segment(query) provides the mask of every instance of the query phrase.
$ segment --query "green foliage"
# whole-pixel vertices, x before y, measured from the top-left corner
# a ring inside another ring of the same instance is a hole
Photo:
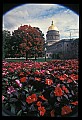
[[[11,104],[11,113],[15,114],[15,105]]]
[[[17,114],[17,116],[21,116],[22,110],[20,110]]]
[[[11,51],[11,46],[10,42],[11,40],[11,36],[10,31],[4,30],[3,33],[3,37],[2,50],[3,54],[2,52],[2,57],[3,59],[8,56],[6,55],[9,54],[9,51]]]

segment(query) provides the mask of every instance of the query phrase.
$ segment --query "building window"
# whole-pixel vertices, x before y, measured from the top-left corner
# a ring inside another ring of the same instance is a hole
[[[52,39],[52,36],[49,36],[49,39]]]
[[[57,35],[56,38],[57,41],[59,39]]]
[[[62,44],[60,44],[60,47],[62,47]]]
[[[53,36],[53,39],[55,39],[55,36]]]

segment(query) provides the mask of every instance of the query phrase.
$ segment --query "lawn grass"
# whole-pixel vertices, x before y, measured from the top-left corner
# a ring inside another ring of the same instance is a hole
[[[12,59],[6,59],[7,62],[24,62],[26,60],[24,59],[14,59],[10,58]],[[28,59],[30,60],[38,62],[45,62],[45,58],[37,58],[36,60],[34,59]],[[46,61],[49,61],[53,59],[47,58]]]
[[[43,58],[39,58],[41,59],[34,60],[32,61],[41,62],[45,62],[45,59]],[[50,61],[52,59],[47,58],[46,61]]]
[[[6,59],[7,62],[22,62],[26,60],[23,59]]]

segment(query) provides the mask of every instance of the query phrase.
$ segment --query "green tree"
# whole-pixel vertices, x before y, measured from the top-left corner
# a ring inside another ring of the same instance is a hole
[[[2,49],[3,54],[2,52],[2,58],[5,59],[5,57],[8,57],[9,52],[11,48],[10,42],[11,38],[11,34],[10,31],[6,30],[3,30],[3,34],[2,32],[3,36]]]
[[[24,33],[23,35],[23,31],[19,30],[14,30],[14,32],[12,32],[12,38],[11,36],[12,41],[11,45],[12,43],[12,47],[11,56],[14,57],[22,57],[23,55],[22,53],[21,55],[21,50],[19,45],[20,45],[23,39]]]

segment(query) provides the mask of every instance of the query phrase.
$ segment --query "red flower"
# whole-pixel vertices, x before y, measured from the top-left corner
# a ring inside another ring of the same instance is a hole
[[[34,67],[38,69],[41,67],[39,63],[37,62],[36,61]]]
[[[26,82],[26,77],[23,77],[19,80],[22,82]]]
[[[39,75],[40,73],[37,69],[34,73],[34,74]]]
[[[74,82],[71,80],[73,79],[68,79],[67,82],[68,83]]]
[[[35,80],[40,81],[41,81],[41,78],[35,77]]]
[[[70,113],[71,112],[72,112],[71,108],[69,106],[65,106],[63,107],[62,108],[61,115],[65,115]]]
[[[76,105],[78,105],[78,101],[74,101],[76,102],[71,102],[71,104]]]
[[[35,104],[40,107],[41,107],[42,102],[39,101]]]
[[[29,96],[26,98],[26,102],[29,104],[33,102],[31,96]]]
[[[32,95],[27,97],[26,100],[27,103],[29,104],[33,102],[37,101],[37,97],[36,94],[32,94]]]
[[[31,72],[27,71],[27,75],[31,74],[29,73]]]
[[[55,115],[55,110],[53,109],[50,113],[51,117],[54,117]]]
[[[43,100],[48,100],[42,95],[40,95],[39,98],[41,98]]]
[[[40,106],[41,107],[38,107],[39,112],[40,110],[40,115],[43,116],[44,116],[44,115],[46,111],[44,107]]]
[[[67,74],[63,74],[63,75],[57,77],[61,80],[66,80],[68,76]]]
[[[46,79],[46,83],[44,83],[50,85],[54,83],[53,82],[51,79]]]
[[[69,76],[66,74],[64,74],[63,77],[67,78]]]
[[[69,76],[72,80],[78,80],[78,75],[72,74]]]
[[[14,69],[13,68],[9,68],[7,69],[11,72],[14,72]]]
[[[62,89],[60,87],[56,87],[54,92],[55,94],[55,96],[62,96],[63,94]]]
[[[24,72],[20,72],[19,76],[23,76],[24,74]]]
[[[37,101],[37,97],[36,94],[32,94],[31,97],[33,100],[33,101]]]
[[[59,79],[63,81],[64,80],[66,79],[61,75],[62,76],[58,76]]]
[[[75,80],[78,80],[78,75],[75,75]]]
[[[68,89],[63,85],[62,87],[62,91],[63,90],[67,93],[69,93]]]

